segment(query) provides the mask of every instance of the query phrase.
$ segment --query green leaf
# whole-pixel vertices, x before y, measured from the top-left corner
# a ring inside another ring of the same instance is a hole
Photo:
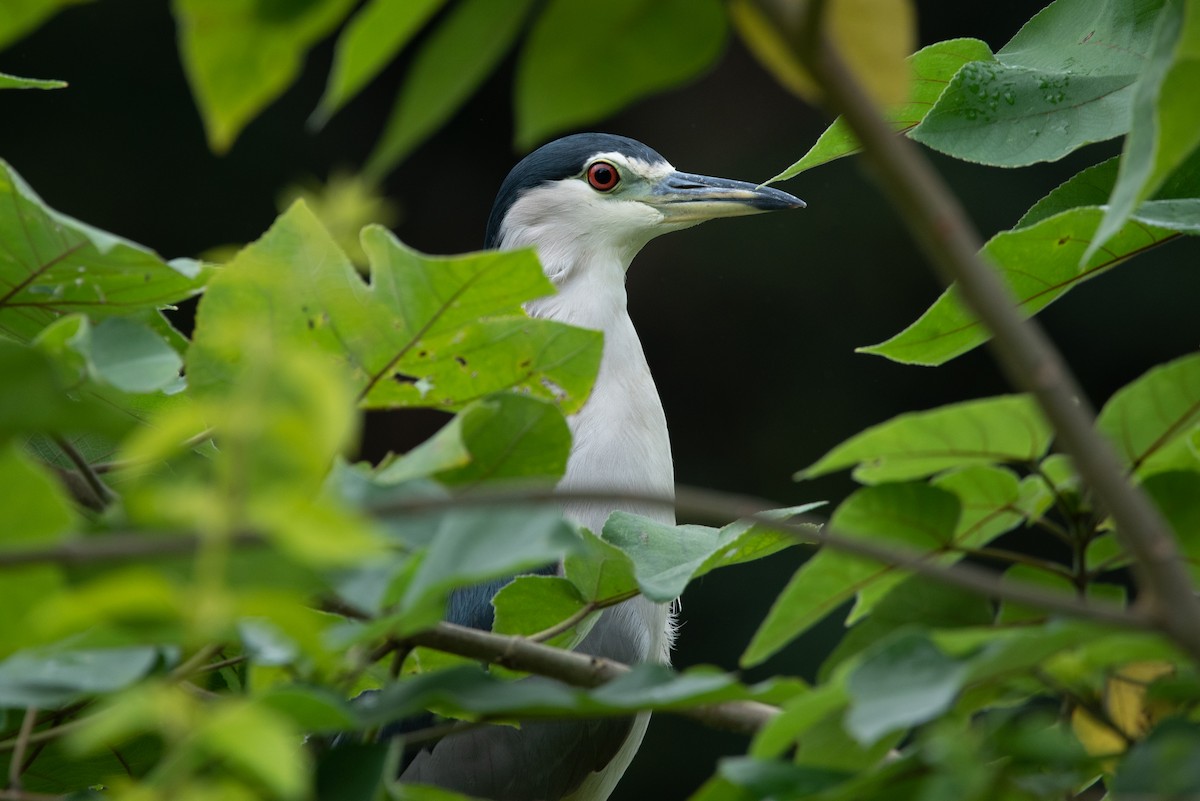
[[[812,465],[796,475],[797,479],[808,479],[853,466],[855,479],[866,484],[923,477],[951,468],[996,462],[1034,462],[1044,455],[1053,434],[1031,397],[1022,395],[1010,395],[951,404],[931,410],[904,414],[866,430],[836,447]]]
[[[1081,207],[1057,214],[1034,224],[997,234],[983,248],[982,255],[996,267],[1002,280],[1016,297],[1020,313],[1032,316],[1081,282],[1095,277],[1129,258],[1177,236],[1167,229],[1149,226],[1134,218],[1109,241],[1104,250],[1081,265],[1080,261],[1104,213],[1099,207]],[[949,288],[917,321],[885,342],[857,350],[884,356],[900,363],[928,365],[941,364],[978,346],[989,338],[988,332],[960,299],[958,288],[954,285]]]
[[[1130,131],[1125,141],[1120,173],[1103,218],[1083,259],[1089,258],[1126,224],[1139,204],[1150,197],[1176,168],[1200,145],[1200,105],[1195,102],[1195,87],[1200,78],[1200,3],[1195,0],[1175,0],[1166,3],[1160,13],[1148,62],[1134,90]]]
[[[923,120],[910,134],[913,139],[957,158],[997,166],[1021,166],[1040,161],[1055,160],[1084,145],[1113,138],[1128,130],[1133,89],[1151,50],[1155,18],[1164,0],[1135,0],[1131,2],[1095,4],[1089,0],[1057,0],[1030,20],[1005,47],[996,53],[996,62],[976,61],[963,66]]]
[[[409,0],[399,3],[394,0],[372,0],[356,12],[339,35],[327,87],[318,107],[310,121],[321,126],[375,77],[405,46],[435,12],[444,4],[445,0]]]
[[[493,0],[461,0],[421,45],[409,68],[384,130],[364,169],[365,174],[380,180],[453,115],[486,78],[490,76],[516,39],[533,4],[532,0],[510,0],[498,3]]]
[[[566,620],[583,609],[586,604],[573,583],[568,579],[556,576],[519,576],[505,586],[494,596],[492,603],[495,609],[495,620],[492,630],[497,633],[528,636],[544,631]],[[566,631],[547,641],[551,645],[565,647],[571,639],[571,631]]]
[[[518,573],[557,561],[577,547],[579,541],[558,510],[535,507],[506,506],[502,508],[459,509],[440,518],[436,532],[426,555],[404,593],[400,610],[419,608],[433,598],[444,598],[452,589]]]
[[[515,95],[518,147],[528,149],[552,135],[596,121],[645,96],[677,85],[698,74],[715,60],[724,44],[726,29],[725,13],[717,0],[609,0],[603,3],[580,4],[574,0],[552,0],[541,14],[528,37],[518,62]]]
[[[470,456],[469,464],[439,472],[436,477],[447,485],[470,487],[485,481],[510,480],[539,480],[557,481],[565,471],[571,448],[571,433],[562,412],[553,403],[521,395],[502,393],[472,404],[456,418],[461,424],[461,437]]]
[[[1031,207],[1015,225],[1014,229],[1024,228],[1071,209],[1088,206],[1100,206],[1105,205],[1116,181],[1120,161],[1120,157],[1114,157],[1086,168],[1057,187]]]
[[[721,529],[695,525],[672,526],[641,516],[619,511],[610,516],[603,529],[603,539],[628,555],[632,561],[639,588],[645,596],[657,602],[668,602],[678,597],[691,580],[717,568],[750,561],[769,555],[797,543],[796,536],[789,532],[772,530],[769,526],[738,521]],[[808,505],[765,513],[782,521],[815,508],[821,504]]]
[[[1200,198],[1152,200],[1141,204],[1133,213],[1131,221],[1135,223],[1139,222],[1184,234],[1195,235],[1200,234]]]
[[[993,622],[994,612],[991,601],[981,595],[934,582],[919,576],[913,576],[897,585],[884,596],[869,615],[854,625],[822,663],[818,676],[821,681],[828,681],[838,667],[898,629],[908,626],[919,626],[930,629],[945,629],[988,626]]]
[[[27,792],[63,795],[81,801],[95,801],[90,797],[80,794],[78,789],[105,784],[118,775],[145,776],[163,756],[163,746],[157,738],[146,736],[91,755],[81,755],[60,739],[50,741],[34,754],[33,761],[21,772],[21,788]]]
[[[114,317],[103,320],[91,330],[84,347],[95,378],[125,392],[144,393],[165,388],[178,380],[183,361],[163,338],[140,322],[128,318]]]
[[[1194,758],[1200,746],[1200,727],[1195,722],[1177,718],[1165,721],[1151,732],[1146,739],[1135,744],[1118,766],[1112,784],[1112,792],[1117,799],[1162,798],[1182,799],[1196,797],[1200,792],[1200,762]]]
[[[1158,471],[1182,467],[1196,469],[1198,462],[1197,454],[1191,451],[1187,438],[1200,427],[1200,354],[1193,353],[1152,369],[1114,394],[1102,409],[1097,419],[1097,428],[1111,440],[1124,464],[1136,475],[1144,477]]]
[[[115,436],[127,430],[129,421],[91,394],[70,395],[58,369],[42,351],[0,339],[0,374],[5,378],[0,384],[0,445],[17,435],[37,433],[82,433]]]
[[[117,691],[141,679],[158,660],[158,651],[150,646],[90,650],[52,650],[19,652],[0,662],[0,707],[58,707],[84,696]]]
[[[361,402],[368,407],[427,406],[452,409],[498,391],[514,389],[557,402],[566,414],[577,410],[586,399],[600,359],[602,335],[547,320],[533,320],[524,315],[520,304],[553,290],[531,251],[477,253],[458,257],[430,257],[414,252],[380,227],[364,228],[363,243],[371,261],[371,283],[366,285],[305,205],[297,203],[259,240],[246,248],[212,281],[199,308],[194,341],[186,359],[190,385],[199,388],[226,382],[247,364],[243,346],[221,331],[268,324],[274,337],[315,344],[335,363],[349,368]]]
[[[0,447],[0,486],[4,487],[5,499],[0,517],[0,548],[9,553],[28,547],[44,546],[60,539],[76,522],[75,515],[58,482],[36,466],[13,445]],[[45,564],[5,570],[2,578],[4,589],[5,613],[0,619],[0,655],[11,653],[29,641],[29,614],[47,596],[59,591],[64,585],[62,569],[55,565]]]
[[[48,19],[67,7],[81,3],[88,0],[5,0],[5,14],[0,15],[0,48],[5,47],[31,32]]]
[[[757,799],[792,798],[803,798],[812,796],[845,782],[853,775],[846,772],[756,759],[751,757],[721,759],[718,775],[734,785],[751,793],[751,797]]]
[[[1021,498],[1020,481],[1015,473],[1005,468],[992,465],[975,465],[940,475],[931,481],[932,486],[954,493],[958,497],[961,513],[952,539],[958,547],[975,548],[982,546],[1019,525],[1025,518],[1025,510],[1020,506]]]
[[[444,484],[469,487],[482,481],[542,479],[556,481],[564,474],[571,445],[571,434],[565,419],[557,407],[550,403],[522,395],[502,393],[469,405],[433,436],[404,456],[397,459],[378,471],[375,478],[383,484],[396,484],[419,478],[435,477]]]
[[[345,699],[325,688],[296,685],[283,685],[271,688],[255,698],[256,703],[289,719],[295,728],[310,733],[335,733],[352,729],[356,723],[353,708]]]
[[[64,313],[82,312],[94,320],[116,315],[127,316],[141,310],[153,311],[196,294],[203,285],[203,274],[194,263],[181,261],[167,263],[145,248],[89,226],[49,208],[7,163],[0,159],[0,332],[20,341],[30,341],[44,327]]]
[[[208,0],[172,0],[179,36],[179,48],[184,67],[202,116],[211,149],[218,154],[227,151],[245,125],[267,105],[284,92],[299,75],[305,53],[314,44],[334,29],[355,4],[354,0],[306,0],[298,3],[275,0],[238,0],[214,4]]]
[[[43,90],[64,88],[68,86],[67,81],[57,80],[37,79],[25,78],[0,72],[0,89],[43,89]]]
[[[856,595],[861,596],[853,614],[860,616],[906,576],[901,570],[824,547],[798,570],[778,597],[741,658],[744,668],[759,664]],[[942,551],[952,543],[960,511],[957,499],[952,493],[920,483],[880,484],[860,489],[842,503],[830,519],[829,528],[841,535],[928,552]]]
[[[585,600],[590,602],[626,596],[639,589],[632,558],[616,546],[605,541],[586,529],[581,529],[582,545],[576,552],[568,555],[564,561],[564,575],[576,588]]]
[[[907,59],[913,75],[908,102],[884,110],[885,119],[895,132],[907,132],[921,122],[956,72],[967,62],[991,60],[992,56],[990,48],[978,39],[962,38],[943,41],[920,49]],[[856,138],[840,116],[821,135],[817,141],[801,159],[766,183],[771,183],[789,179],[804,171],[839,158],[857,153],[861,148]]]
[[[866,657],[848,676],[847,688],[852,701],[845,720],[848,731],[861,743],[868,746],[895,729],[906,728],[931,720],[949,709],[964,681],[967,672],[964,664],[947,656],[923,633],[914,631],[897,634],[875,648]]]

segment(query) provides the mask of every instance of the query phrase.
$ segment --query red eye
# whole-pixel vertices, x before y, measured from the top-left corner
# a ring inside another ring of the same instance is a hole
[[[590,166],[587,171],[587,179],[590,186],[599,191],[605,192],[614,188],[620,182],[620,174],[612,164],[602,161],[597,161]]]

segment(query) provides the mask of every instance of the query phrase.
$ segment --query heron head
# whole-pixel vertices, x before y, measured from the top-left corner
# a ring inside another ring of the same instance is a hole
[[[596,257],[609,261],[615,259],[626,269],[639,250],[653,237],[712,219],[804,207],[804,202],[786,192],[745,182],[680,172],[651,148],[627,137],[590,133],[564,137],[537,149],[515,166],[502,185],[489,218],[486,245],[491,248],[536,247],[551,279],[559,272]]]

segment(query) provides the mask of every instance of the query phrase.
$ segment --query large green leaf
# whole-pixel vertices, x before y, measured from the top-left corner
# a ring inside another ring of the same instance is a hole
[[[0,333],[25,342],[61,315],[80,311],[93,319],[154,311],[198,293],[204,277],[197,264],[181,260],[168,263],[141,246],[86,225],[48,207],[8,164],[0,159]]]
[[[431,406],[450,410],[500,390],[516,389],[557,402],[565,413],[577,410],[585,401],[600,360],[601,334],[523,315],[520,304],[553,290],[531,251],[478,253],[459,257],[427,257],[406,247],[383,228],[369,227],[363,231],[363,245],[371,261],[371,284],[366,284],[305,205],[297,202],[256,242],[241,251],[211,284],[199,308],[194,342],[186,358],[189,383],[199,388],[225,382],[248,365],[244,347],[219,332],[253,321],[287,340],[315,343],[335,363],[347,367],[364,406]]]
[[[890,731],[921,723],[940,715],[949,708],[962,685],[967,671],[965,664],[945,655],[923,632],[900,632],[870,651],[848,676],[847,688],[852,702],[846,716],[846,727],[862,744],[871,744]]]
[[[586,601],[593,602],[624,596],[637,591],[638,583],[635,573],[635,566],[631,557],[615,545],[609,543],[584,528],[582,533],[582,546],[564,559],[564,573]]]
[[[404,83],[395,102],[384,131],[364,168],[367,175],[380,178],[405,158],[453,114],[494,70],[516,39],[533,4],[531,0],[508,0],[502,3],[491,0],[462,0],[421,46],[406,74]]]
[[[69,6],[81,3],[88,0],[5,0],[4,12],[0,17],[0,48],[5,47],[33,30],[59,11]]]
[[[1019,311],[1026,315],[1035,314],[1081,282],[1093,278],[1132,257],[1179,235],[1173,231],[1144,222],[1136,215],[1110,239],[1105,247],[1085,262],[1080,262],[1104,214],[1103,208],[1079,207],[1060,213],[1034,224],[997,234],[983,248],[982,255],[995,266],[1001,278],[1016,298]],[[978,346],[988,339],[989,333],[964,304],[955,285],[946,290],[924,314],[907,328],[880,344],[859,348],[860,352],[877,354],[902,363],[928,365],[941,364]]]
[[[1034,462],[1046,453],[1053,433],[1029,396],[1011,395],[957,403],[922,412],[907,413],[870,428],[836,447],[812,465],[796,475],[798,479],[811,478],[853,466],[855,478],[864,484],[924,477],[951,468],[994,462]]]
[[[1097,428],[1109,437],[1128,469],[1140,476],[1181,467],[1194,469],[1198,467],[1198,455],[1192,451],[1189,437],[1200,428],[1200,354],[1193,353],[1152,369],[1114,394],[1102,409],[1097,419]]]
[[[408,0],[402,3],[391,0],[371,0],[354,15],[339,36],[326,90],[312,119],[322,125],[370,81],[398,54],[425,23],[443,4],[446,0]]]
[[[37,79],[25,78],[0,72],[0,89],[53,89],[64,88],[68,85],[65,81],[48,79]]]
[[[884,110],[885,119],[896,132],[907,132],[920,123],[957,71],[966,63],[992,59],[991,49],[983,42],[975,39],[963,38],[939,42],[921,49],[908,58],[908,62],[913,74],[908,102]],[[836,159],[856,153],[860,150],[859,142],[841,116],[821,134],[817,141],[801,159],[766,183],[786,180],[804,171]]]
[[[444,484],[468,487],[484,480],[557,480],[564,474],[571,445],[571,435],[563,414],[552,403],[512,393],[502,393],[470,404],[434,435],[408,453],[379,470],[374,478],[381,484],[397,484],[415,479],[435,477]]]
[[[646,95],[675,86],[698,74],[715,60],[723,44],[726,30],[725,12],[716,0],[607,0],[601,3],[581,3],[576,0],[552,0],[538,19],[523,48],[517,70],[516,87],[517,145],[526,150],[553,134],[593,122]]]
[[[752,666],[762,662],[857,594],[864,612],[906,576],[897,568],[826,548],[801,566],[778,597],[741,658],[743,666]],[[832,515],[828,526],[840,535],[856,537],[933,554],[943,554],[952,544],[960,512],[959,502],[952,493],[920,483],[895,483],[862,488],[845,500]],[[957,558],[952,552],[942,557]]]
[[[1089,257],[1125,224],[1140,203],[1150,197],[1176,168],[1200,145],[1200,106],[1195,99],[1195,88],[1200,78],[1200,0],[1175,0],[1166,3],[1160,15],[1148,63],[1135,89],[1130,130],[1125,142],[1120,173],[1105,215],[1084,257]]]
[[[910,134],[915,140],[955,157],[996,166],[1017,166],[1058,159],[1081,146],[1119,136],[1128,130],[1133,89],[1151,50],[1155,20],[1164,0],[1095,3],[1091,0],[1057,0],[1031,19],[996,56],[996,62],[978,61],[963,66],[923,120]]]
[[[216,152],[227,151],[245,125],[292,84],[299,74],[306,51],[339,24],[355,4],[355,0],[306,0],[302,2],[280,2],[276,0],[227,0],[217,3],[206,0],[174,0],[173,6],[179,32],[179,48],[187,76],[203,118],[210,146]]]

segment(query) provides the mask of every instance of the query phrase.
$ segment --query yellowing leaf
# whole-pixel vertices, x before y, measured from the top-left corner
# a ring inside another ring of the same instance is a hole
[[[1103,702],[1109,720],[1101,721],[1082,708],[1077,708],[1072,716],[1072,726],[1081,743],[1092,755],[1111,755],[1125,752],[1128,741],[1143,738],[1164,713],[1146,701],[1147,686],[1157,679],[1174,672],[1174,666],[1167,662],[1153,661],[1127,664],[1112,675],[1106,683]],[[1119,732],[1113,730],[1113,725],[1119,728]]]
[[[868,94],[881,106],[902,103],[908,96],[910,76],[904,60],[914,51],[916,39],[915,15],[910,0],[830,0],[825,20],[825,30],[836,50]],[[804,0],[734,0],[730,7],[730,15],[742,39],[767,70],[788,89],[807,101],[820,101],[821,92],[796,53],[795,42],[807,8]]]

